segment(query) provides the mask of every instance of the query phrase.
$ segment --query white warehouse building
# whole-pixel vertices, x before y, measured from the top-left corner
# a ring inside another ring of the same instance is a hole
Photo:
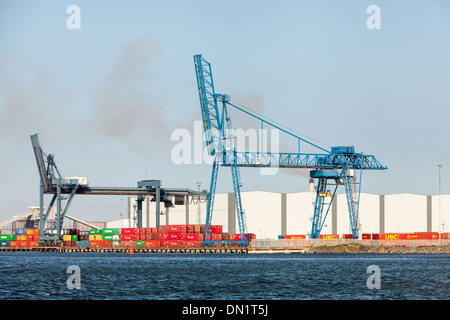
[[[360,233],[444,232],[450,232],[450,195],[423,195],[407,193],[384,195],[361,193],[359,215]],[[311,219],[313,215],[315,196],[314,192],[281,193],[261,191],[240,192],[246,218],[247,232],[256,234],[257,239],[277,239],[279,235],[294,234],[309,234],[311,230]],[[205,224],[207,202],[199,203],[191,199],[191,203],[167,208],[161,202],[160,225],[173,224]],[[351,234],[346,198],[345,194],[337,194],[332,203],[322,230],[321,234]],[[234,193],[217,193],[215,197],[212,224],[223,225],[223,232],[239,233],[235,210]],[[142,220],[142,227],[156,227],[156,203],[151,201],[151,197],[147,197],[143,203]],[[136,198],[128,198],[128,218],[127,223],[129,227],[136,227]]]

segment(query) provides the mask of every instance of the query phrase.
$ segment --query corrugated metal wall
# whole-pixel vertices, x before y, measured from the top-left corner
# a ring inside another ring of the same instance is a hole
[[[437,195],[431,196],[405,193],[399,194],[382,195],[361,193],[360,204],[360,215],[361,233],[441,232],[450,232],[450,195],[441,195],[441,201]],[[278,235],[291,234],[308,234],[311,229],[311,218],[313,214],[315,196],[314,192],[281,193],[258,191],[251,191],[241,193],[243,207],[246,213],[248,232],[257,234],[259,239],[277,239]],[[205,224],[207,202],[200,203],[192,202],[188,205],[179,205],[169,209],[169,213],[160,216],[160,224],[199,224]],[[350,233],[349,218],[345,194],[337,194],[330,210],[321,234],[345,234]],[[224,232],[233,233],[238,232],[233,193],[216,194],[214,206],[213,224],[220,224],[224,226]],[[143,216],[143,227],[156,227],[155,202],[144,201]],[[135,222],[133,215],[135,199],[129,198],[129,212],[130,226],[133,227]],[[440,216],[440,230],[438,221]],[[200,218],[198,215],[200,206]]]

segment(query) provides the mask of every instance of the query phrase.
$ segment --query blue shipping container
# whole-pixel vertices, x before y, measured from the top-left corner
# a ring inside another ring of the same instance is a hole
[[[0,241],[0,247],[9,247],[10,245],[10,241]]]
[[[24,228],[19,228],[15,229],[15,234],[18,235],[22,235],[26,234],[26,229]]]
[[[284,239],[284,235],[278,235],[278,239]]]
[[[90,241],[77,241],[76,244],[77,247],[89,247],[90,245]]]

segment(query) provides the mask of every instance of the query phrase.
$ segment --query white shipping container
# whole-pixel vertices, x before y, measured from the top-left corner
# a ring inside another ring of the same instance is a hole
[[[87,185],[88,184],[87,179],[87,177],[77,177],[73,176],[75,177],[65,177],[65,182],[66,184],[70,184]]]

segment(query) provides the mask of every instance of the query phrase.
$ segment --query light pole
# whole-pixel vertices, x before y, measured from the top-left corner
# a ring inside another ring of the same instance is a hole
[[[197,215],[197,224],[200,224],[201,223],[200,219],[201,221],[201,207],[200,200],[198,200]],[[199,193],[201,189],[201,182],[197,182],[198,189]]]
[[[441,235],[442,232],[441,231],[441,169],[443,165],[442,164],[438,164],[439,172],[439,194],[438,196],[439,206],[438,231]]]

